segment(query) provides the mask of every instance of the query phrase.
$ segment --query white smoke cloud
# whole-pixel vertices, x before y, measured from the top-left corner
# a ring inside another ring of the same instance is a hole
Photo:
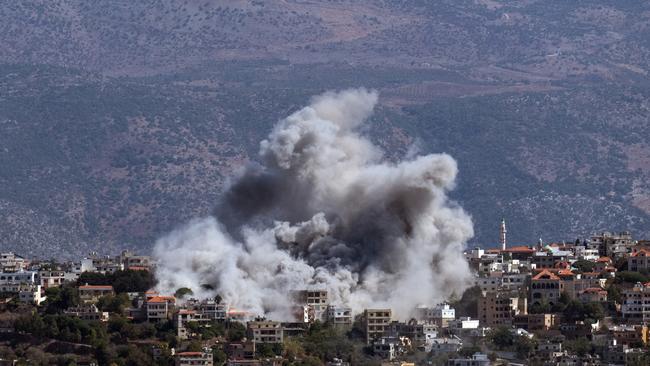
[[[330,92],[313,98],[311,104],[280,121],[260,146],[261,165],[248,166],[226,190],[213,216],[193,221],[162,238],[155,244],[154,253],[159,262],[156,273],[161,291],[172,292],[181,287],[189,287],[202,296],[211,296],[218,292],[233,308],[286,321],[290,316],[290,291],[309,288],[328,289],[332,303],[350,305],[356,313],[367,307],[391,307],[399,318],[407,318],[417,304],[431,304],[447,297],[453,292],[460,293],[471,281],[471,274],[462,253],[465,243],[473,234],[471,219],[461,208],[447,198],[446,192],[453,187],[457,171],[456,162],[447,154],[432,154],[394,163],[384,161],[382,151],[356,130],[371,114],[378,98],[377,92],[353,89],[336,93]],[[201,290],[199,284],[210,284],[215,290]]]

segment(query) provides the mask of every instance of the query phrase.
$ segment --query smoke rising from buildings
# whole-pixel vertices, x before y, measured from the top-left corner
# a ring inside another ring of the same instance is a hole
[[[360,312],[365,307],[391,307],[398,317],[407,318],[417,304],[431,304],[467,287],[471,280],[471,274],[462,253],[464,243],[473,235],[472,220],[459,206],[447,198],[446,192],[453,187],[457,171],[456,161],[446,154],[433,154],[415,157],[396,163],[386,161],[381,150],[359,132],[361,125],[371,114],[378,98],[377,93],[362,88],[337,92],[329,92],[313,98],[310,105],[281,120],[260,145],[260,163],[247,166],[227,187],[212,216],[194,220],[157,241],[154,252],[159,262],[157,273],[160,291],[172,292],[181,287],[189,287],[200,296],[212,296],[218,293],[234,308],[279,319],[289,319],[290,291],[302,289],[328,289],[331,303],[345,304]]]

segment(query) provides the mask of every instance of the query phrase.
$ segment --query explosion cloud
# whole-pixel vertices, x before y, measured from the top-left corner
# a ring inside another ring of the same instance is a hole
[[[290,291],[305,289],[327,289],[332,303],[351,306],[356,313],[367,307],[390,307],[399,318],[409,317],[416,305],[433,303],[449,296],[452,292],[461,293],[471,281],[471,274],[462,253],[465,243],[473,234],[471,218],[456,204],[447,198],[446,192],[453,187],[457,171],[456,161],[446,154],[433,154],[416,157],[409,156],[399,164],[385,161],[382,151],[359,132],[362,123],[370,116],[378,99],[377,93],[362,88],[329,93],[312,98],[311,104],[280,121],[260,146],[260,163],[247,166],[229,185],[211,217],[197,219],[161,238],[155,245],[154,254],[159,262],[157,273],[160,291],[172,292],[181,287],[190,287],[200,296],[212,296],[218,293],[234,308],[282,320],[290,318]],[[209,284],[209,289],[199,288],[198,284]]]

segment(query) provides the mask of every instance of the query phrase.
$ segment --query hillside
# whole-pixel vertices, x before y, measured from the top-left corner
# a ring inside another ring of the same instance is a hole
[[[497,238],[497,225],[502,216],[507,218],[512,243],[575,239],[599,230],[631,230],[638,236],[650,236],[650,146],[650,79],[650,5],[637,2],[591,1],[551,4],[543,1],[234,1],[78,2],[59,0],[11,3],[0,9],[0,248],[32,255],[50,255],[55,248],[62,257],[94,250],[108,252],[127,247],[150,248],[155,238],[190,218],[211,212],[226,178],[257,153],[258,143],[275,122],[324,90],[363,86],[380,90],[380,106],[366,131],[396,160],[416,146],[423,152],[449,152],[460,162],[460,181],[453,195],[473,217],[477,236],[470,244],[492,245]]]

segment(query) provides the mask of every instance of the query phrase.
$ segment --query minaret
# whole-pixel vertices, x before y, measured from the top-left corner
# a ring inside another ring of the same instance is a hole
[[[507,231],[506,228],[505,219],[502,219],[500,227],[500,239],[499,241],[501,246],[501,250],[506,250],[506,235]]]

